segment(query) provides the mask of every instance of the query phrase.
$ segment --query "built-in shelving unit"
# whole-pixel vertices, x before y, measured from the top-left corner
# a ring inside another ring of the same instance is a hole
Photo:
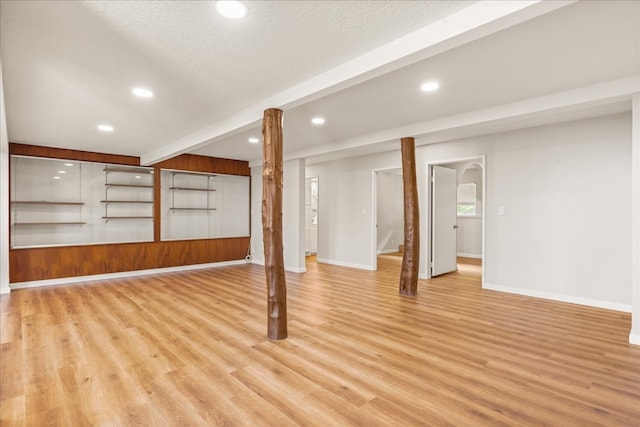
[[[216,206],[212,206],[212,201],[209,194],[217,189],[212,187],[211,178],[218,176],[214,174],[209,174],[173,171],[171,174],[171,186],[168,188],[171,192],[171,204],[170,211],[200,211],[207,212],[216,210]],[[206,194],[206,197],[197,197],[183,198],[176,203],[175,193],[180,191],[194,192]],[[180,176],[188,177],[186,181],[179,181],[184,182],[188,184],[176,184]]]
[[[87,223],[85,222],[16,222],[12,225],[18,226],[22,226],[31,225],[35,226],[52,225],[83,225]]]
[[[45,206],[49,205],[54,206],[83,206],[85,202],[65,201],[12,201],[11,204],[14,205],[39,206]],[[28,225],[37,226],[60,225],[82,225],[87,223],[83,221],[37,221],[19,222],[17,221],[12,224],[18,226],[24,226]],[[14,214],[14,218],[17,218],[18,214]]]
[[[105,195],[104,199],[100,201],[104,206],[104,214],[101,219],[108,221],[110,220],[135,219],[153,219],[153,215],[143,214],[137,209],[129,209],[125,211],[118,209],[116,213],[109,213],[109,206],[114,205],[122,207],[128,205],[134,206],[139,205],[153,205],[153,180],[148,178],[153,174],[152,168],[122,167],[114,167],[110,166],[104,168],[105,176]],[[151,200],[145,195],[144,190],[151,190]],[[113,195],[110,189],[119,189],[117,195]],[[140,184],[133,180],[141,180]]]
[[[151,219],[154,217],[152,216],[104,216],[101,218],[107,220],[120,219]]]
[[[76,202],[54,201],[13,201],[10,203],[17,205],[21,205],[19,204],[26,205],[72,205],[79,206],[84,205],[84,202]]]
[[[249,235],[249,214],[250,180],[248,176],[239,176],[216,173],[202,173],[189,171],[169,169],[160,169],[160,194],[161,236],[161,240],[207,239]]]
[[[82,195],[82,180],[83,166],[78,162],[38,158],[32,158],[12,156],[11,161],[12,178],[10,192],[11,218],[10,222],[12,226],[11,239],[11,247],[18,247],[77,243],[81,240],[80,236],[87,233],[89,219],[85,201]]]
[[[180,156],[157,164],[152,168],[139,166],[139,160],[131,156],[94,153],[17,144],[10,144],[9,211],[10,260],[9,277],[12,284],[26,282],[200,264],[244,259],[249,246],[250,169],[247,162],[188,155]],[[172,172],[185,172],[173,176],[175,182],[172,186]],[[173,194],[175,198],[174,209],[170,210]],[[199,204],[208,198],[210,205]],[[223,170],[230,174],[218,174]]]

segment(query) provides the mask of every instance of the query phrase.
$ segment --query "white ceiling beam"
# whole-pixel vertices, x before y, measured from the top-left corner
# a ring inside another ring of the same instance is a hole
[[[541,117],[597,107],[631,99],[633,95],[640,92],[640,73],[628,77],[552,94],[455,115],[364,135],[286,154],[285,160],[326,156],[333,152],[335,158],[344,157],[345,152],[358,149],[367,146],[380,145],[380,151],[371,146],[373,152],[383,151],[390,146],[384,144],[390,141],[395,141],[393,148],[398,148],[397,144],[400,138],[410,136],[416,137],[416,145],[441,142],[450,139],[451,132],[466,128],[477,130],[479,126],[503,125],[517,121],[537,119]],[[261,163],[251,161],[252,165]]]
[[[445,18],[401,37],[292,87],[263,100],[239,112],[174,141],[168,142],[157,149],[145,154],[141,158],[142,164],[149,165],[201,147],[255,126],[262,118],[263,111],[268,108],[292,108],[422,60],[558,9],[575,1],[532,1],[480,1]]]

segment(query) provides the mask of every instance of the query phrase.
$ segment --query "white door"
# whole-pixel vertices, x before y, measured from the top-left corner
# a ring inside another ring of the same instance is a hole
[[[456,235],[457,229],[457,185],[456,170],[434,165],[433,170],[432,203],[432,244],[431,248],[432,260],[432,277],[457,270],[457,250],[456,245],[457,239]]]

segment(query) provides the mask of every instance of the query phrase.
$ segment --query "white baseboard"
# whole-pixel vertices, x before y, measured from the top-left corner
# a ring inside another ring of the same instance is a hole
[[[297,268],[295,267],[289,267],[285,266],[285,271],[296,273],[303,273],[307,272],[306,267]],[[258,260],[254,259],[250,262],[257,265],[264,266],[265,264],[264,260]]]
[[[81,283],[92,281],[113,279],[165,273],[220,267],[235,265],[246,264],[246,259],[239,260],[211,263],[152,269],[92,275],[53,279],[12,283],[10,289],[20,289],[46,286],[67,285]]]
[[[0,287],[0,295],[5,294],[9,294],[11,289],[10,287]]]
[[[465,253],[457,253],[457,254],[458,257],[462,257],[478,259],[482,259],[482,255]]]
[[[374,270],[372,266],[370,265],[365,265],[345,262],[318,258],[317,261],[319,263],[323,263],[328,264],[345,267],[360,269],[372,271]]]
[[[632,344],[636,345],[640,345],[640,334],[636,334],[632,332],[629,336],[629,343]]]
[[[552,293],[540,291],[503,286],[488,283],[484,283],[483,289],[493,290],[503,292],[527,296],[551,300],[576,304],[612,310],[617,311],[630,313],[632,309],[630,305],[622,304],[599,300]]]
[[[382,255],[392,253],[397,253],[400,251],[396,248],[394,249],[388,249],[377,251],[377,255]]]

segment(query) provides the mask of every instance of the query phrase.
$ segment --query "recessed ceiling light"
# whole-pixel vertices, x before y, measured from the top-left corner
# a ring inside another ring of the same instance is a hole
[[[154,95],[152,91],[146,88],[138,87],[136,87],[132,89],[132,94],[138,97],[143,98],[152,98]]]
[[[243,4],[238,1],[218,1],[216,5],[216,9],[222,16],[233,19],[238,19],[244,17],[246,14],[246,8]]]
[[[58,174],[66,174],[66,171],[62,170],[60,170],[59,169]]]
[[[62,178],[59,176],[53,176],[53,180],[54,179],[58,180]]]
[[[137,179],[141,179],[141,176],[139,175],[135,175],[136,180]]]
[[[71,163],[65,163],[64,166],[71,167],[75,166]]]
[[[254,137],[250,137],[248,140],[249,143],[255,144],[259,143],[259,139]]]
[[[434,81],[430,81],[432,82],[426,82],[421,85],[421,90],[424,92],[432,92],[438,90],[439,86],[439,83]]]
[[[106,124],[99,124],[97,127],[97,129],[103,132],[113,132],[114,130],[113,126]]]
[[[315,125],[321,125],[325,123],[325,119],[321,117],[315,117],[311,119],[311,122]]]

